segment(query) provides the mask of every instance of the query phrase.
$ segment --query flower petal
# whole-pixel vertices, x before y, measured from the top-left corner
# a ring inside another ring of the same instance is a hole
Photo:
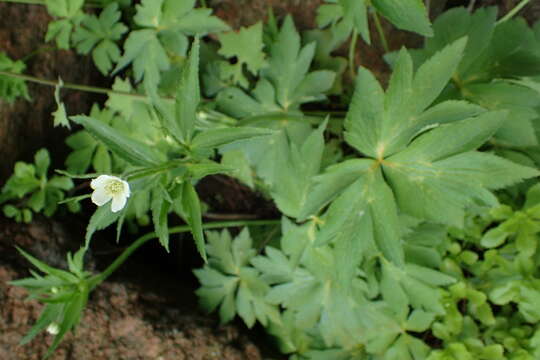
[[[131,196],[130,195],[130,188],[129,183],[123,180],[119,180],[123,183],[124,187],[124,195],[127,197]]]
[[[111,196],[110,195],[106,193],[105,189],[102,187],[98,187],[100,188],[96,188],[92,194],[91,198],[92,202],[98,206],[101,206],[108,202],[111,198]]]
[[[95,179],[92,180],[90,184],[90,185],[92,189],[96,189],[100,187],[104,187],[111,179],[115,179],[114,178],[113,176],[105,175],[101,175]]]
[[[117,212],[121,210],[125,205],[127,201],[127,196],[126,196],[123,194],[115,196],[114,195],[111,206],[111,211],[113,212]]]

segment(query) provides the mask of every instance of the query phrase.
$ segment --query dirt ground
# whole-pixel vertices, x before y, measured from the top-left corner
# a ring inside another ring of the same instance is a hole
[[[238,324],[219,326],[217,318],[198,313],[192,283],[180,274],[180,270],[162,269],[156,264],[145,264],[135,257],[113,278],[100,286],[92,294],[87,308],[75,334],[69,334],[51,359],[56,360],[72,359],[83,360],[115,359],[234,360],[262,360],[261,352],[253,340],[253,334],[248,336],[245,328]],[[21,225],[0,219],[0,250],[3,255],[0,259],[0,360],[41,359],[53,339],[47,334],[38,335],[29,345],[18,346],[19,341],[35,322],[42,307],[36,301],[25,301],[27,294],[22,288],[8,286],[8,281],[28,276],[26,262],[11,249],[15,243],[38,257],[60,267],[67,250],[74,250],[76,234],[68,231],[60,224],[41,218],[28,225]],[[90,261],[89,268],[101,268],[107,251],[102,249]]]
[[[150,245],[142,251],[146,256],[135,255],[109,280],[94,291],[77,332],[69,335],[51,360],[145,360],[155,359],[232,360],[285,359],[272,349],[271,342],[260,329],[249,331],[240,321],[221,327],[216,315],[207,316],[197,311],[196,299],[193,290],[198,286],[190,270],[201,263],[189,240],[188,245],[168,256],[158,246]],[[27,294],[22,290],[8,285],[7,281],[28,276],[28,265],[14,250],[15,244],[55,266],[62,266],[66,251],[78,249],[85,229],[85,218],[61,218],[54,221],[38,217],[31,225],[16,224],[0,217],[0,360],[41,359],[52,339],[46,334],[39,335],[30,345],[17,346],[20,339],[36,320],[41,306],[33,301],[24,301]],[[37,52],[28,59],[26,73],[51,80],[60,77],[66,82],[103,86],[110,85],[94,68],[89,58],[80,57],[70,51],[50,50],[44,39],[47,24],[50,19],[43,7],[35,5],[8,4],[0,2],[0,49],[16,60]],[[51,151],[54,167],[61,167],[66,151],[63,140],[68,130],[53,129],[51,114],[55,109],[52,87],[28,84],[33,102],[19,101],[12,105],[0,103],[0,152],[4,160],[0,163],[0,187],[11,172],[16,160],[29,161],[37,149],[46,145]],[[315,9],[323,0],[206,0],[216,13],[234,27],[253,24],[266,16],[271,6],[278,17],[290,11],[301,30],[314,27]],[[198,190],[215,211],[231,214],[251,214],[267,218],[278,216],[273,205],[227,177],[210,177],[200,184]],[[383,81],[390,71],[381,58],[382,48],[373,28],[373,46],[369,47],[359,39],[355,62],[371,68]],[[99,234],[95,241],[100,244],[89,259],[89,269],[103,269],[123,248],[126,244],[115,245],[109,233]],[[95,101],[104,101],[100,96],[74,91],[63,91],[62,96],[69,114],[85,113]],[[395,30],[383,21],[391,49],[420,44],[420,37]],[[496,4],[507,12],[519,0],[477,0],[476,5]],[[539,18],[540,1],[533,1],[524,11],[529,21]],[[470,2],[449,0],[447,6],[465,5]],[[433,12],[437,11],[436,0],[432,0]],[[346,44],[339,52],[346,55]],[[220,196],[207,196],[218,191]]]

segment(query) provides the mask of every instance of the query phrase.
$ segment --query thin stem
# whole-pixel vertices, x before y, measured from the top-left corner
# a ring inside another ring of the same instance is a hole
[[[351,42],[349,48],[348,60],[349,62],[349,68],[351,79],[355,79],[356,75],[355,68],[355,57],[357,41],[358,33],[356,29],[354,29],[352,35]]]
[[[373,12],[374,21],[378,32],[381,39],[382,45],[385,52],[385,53],[389,53],[389,48],[387,40],[379,18],[377,12]]]
[[[530,0],[523,0],[517,5],[502,18],[498,20],[496,24],[498,25],[510,19],[514,16],[530,2]]]
[[[19,4],[34,5],[39,5],[46,6],[46,4],[45,0],[0,0],[0,2],[15,3]],[[104,7],[101,4],[97,3],[85,2],[84,7],[95,8],[100,8]]]
[[[39,78],[32,76],[10,72],[4,71],[0,71],[0,76],[2,75],[27,81],[43,85],[63,88],[88,92],[103,94],[107,95],[112,94],[134,97],[142,100],[146,100],[149,98],[147,96],[123,91],[111,90],[111,89],[92,86],[82,85],[70,83],[65,83],[61,84],[57,81],[48,80]],[[171,98],[162,98],[168,100],[174,100]]]
[[[26,62],[31,58],[39,54],[48,51],[52,51],[57,49],[51,46],[43,46],[28,54],[24,57],[21,60],[21,61]]]
[[[144,244],[150,240],[157,238],[156,232],[151,232],[140,237],[134,242],[102,272],[94,277],[90,281],[90,289],[93,289],[106,279],[127,260],[132,253]],[[234,221],[214,222],[203,224],[203,229],[224,228],[246,226],[254,226],[275,225],[280,224],[281,220],[243,220],[241,221]],[[169,229],[169,234],[188,232],[192,229],[188,225],[174,227]]]

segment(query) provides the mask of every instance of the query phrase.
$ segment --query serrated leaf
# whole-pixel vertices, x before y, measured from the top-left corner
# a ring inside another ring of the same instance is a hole
[[[488,113],[477,118],[462,121],[433,130],[415,140],[408,149],[389,158],[387,163],[383,165],[384,172],[395,194],[400,209],[413,216],[462,227],[464,213],[463,209],[475,198],[487,204],[496,205],[496,198],[487,190],[503,187],[529,177],[537,176],[536,170],[518,165],[492,155],[471,151],[488,139],[504,118],[504,114],[498,114],[498,122],[495,113]]]
[[[368,15],[367,4],[365,0],[339,0],[339,2],[343,8],[343,12],[345,16],[345,22],[350,18],[356,30],[369,45],[371,43],[370,39],[368,19]]]
[[[361,152],[371,157],[382,158],[403,149],[414,135],[431,122],[436,121],[422,118],[421,114],[437,97],[446,85],[460,61],[466,39],[460,39],[432,57],[421,66],[413,77],[411,58],[405,50],[401,51],[391,78],[389,87],[385,95],[382,88],[371,72],[363,68],[359,70],[355,92],[345,123],[346,132],[345,137],[347,142]],[[451,116],[443,121],[455,119]]]
[[[204,261],[207,262],[206,250],[203,232],[202,228],[201,209],[200,201],[193,185],[189,181],[185,181],[183,185],[182,196],[182,205],[186,216],[186,220],[190,227],[194,238],[197,249]]]
[[[308,201],[311,178],[319,173],[324,149],[324,131],[326,127],[326,121],[317,129],[313,131],[301,146],[289,141],[284,134],[280,137],[278,142],[274,145],[276,148],[276,155],[274,159],[276,172],[271,184],[272,184],[270,191],[271,195],[279,209],[288,216],[297,217],[304,207],[304,204]]]
[[[117,72],[129,64],[133,62],[133,68],[135,81],[138,82],[144,78],[145,89],[151,94],[155,94],[161,77],[161,72],[167,70],[170,65],[170,61],[164,48],[159,40],[155,31],[151,29],[143,29],[130,32],[124,46],[125,48],[124,54],[119,60],[113,73]]]
[[[433,35],[433,33],[426,8],[421,0],[403,0],[399,1],[385,0],[373,0],[372,4],[377,10],[381,14],[387,18],[393,24],[400,29],[412,31],[428,37]]]
[[[119,22],[121,13],[118,9],[118,4],[113,2],[104,9],[97,18],[95,15],[86,15],[79,26],[76,29],[73,35],[73,41],[78,52],[85,55],[91,52],[95,64],[102,74],[107,75],[112,68],[113,64],[117,62],[121,56],[120,49],[116,43],[128,29],[123,23]]]
[[[84,4],[84,0],[45,0],[45,4],[47,7],[47,11],[52,15],[58,17],[71,17],[77,14]]]
[[[122,212],[112,212],[109,205],[105,204],[104,206],[97,207],[94,213],[90,219],[86,230],[85,241],[85,248],[89,248],[90,241],[93,235],[97,231],[102,230],[109,226],[118,220]]]
[[[171,204],[167,201],[161,191],[167,191],[161,188],[156,188],[152,193],[152,205],[151,203],[152,218],[154,225],[155,231],[158,236],[161,245],[169,252],[169,238],[168,219],[167,217]]]
[[[144,28],[131,32],[124,46],[124,54],[114,70],[115,73],[133,61],[135,80],[139,81],[144,78],[145,89],[150,95],[157,96],[157,88],[161,79],[161,72],[170,68],[171,60],[167,53],[171,52],[178,56],[186,56],[182,53],[176,53],[177,48],[171,49],[171,45],[186,42],[186,35],[204,35],[210,32],[216,32],[228,29],[228,26],[219,19],[211,15],[211,9],[193,9],[195,0],[182,1],[170,0],[143,0],[140,4],[136,5],[137,13],[134,18],[136,24]]]
[[[277,39],[270,47],[270,56],[268,60],[268,67],[260,71],[262,76],[269,80],[275,88],[277,103],[286,111],[297,106],[296,104],[304,101],[303,98],[321,100],[320,93],[315,96],[310,92],[311,89],[302,82],[314,80],[310,77],[306,77],[315,52],[315,43],[311,43],[301,48],[300,37],[290,16],[287,16],[281,28]],[[335,78],[329,74],[332,72],[325,72],[323,76],[318,79],[322,81],[317,84],[317,92],[322,92],[330,89]]]
[[[262,51],[264,46],[262,40],[262,22],[258,22],[250,27],[241,28],[239,31],[220,34],[219,39],[221,46],[218,53],[228,58],[236,57],[240,68],[244,63],[248,71],[255,75],[259,72],[258,71],[266,65],[264,52]]]
[[[63,82],[60,78],[59,81],[58,86],[55,87],[54,97],[57,105],[57,110],[52,113],[54,121],[53,122],[53,126],[66,126],[69,130],[70,126],[69,121],[66,114],[65,105],[61,102],[60,97],[60,90],[63,86]]]
[[[4,75],[0,75],[0,98],[9,103],[11,103],[19,97],[22,97],[27,100],[30,100],[26,84],[23,80],[10,77]],[[15,61],[11,60],[4,52],[0,52],[0,71],[6,71],[16,73],[22,73],[26,67],[23,61],[19,60]]]
[[[464,97],[468,100],[476,103],[490,110],[509,110],[509,121],[505,122],[498,131],[495,136],[497,141],[502,143],[520,147],[529,146],[534,146],[538,144],[538,140],[535,133],[534,120],[539,116],[536,108],[540,106],[540,97],[532,90],[525,87],[511,84],[503,81],[486,84],[472,84],[465,87],[462,92]]]
[[[181,80],[176,93],[175,109],[176,119],[178,126],[178,131],[174,131],[174,128],[169,130],[178,138],[182,140],[186,143],[190,143],[193,135],[196,118],[196,112],[200,101],[199,70],[199,40],[197,37],[192,46],[188,63],[183,71]]]
[[[83,125],[87,131],[88,131],[99,140],[103,142],[107,147],[118,155],[134,165],[147,166],[158,165],[161,161],[160,157],[152,148],[145,144],[136,140],[127,137],[117,130],[102,122],[93,118],[85,116],[75,116],[70,118],[79,124]]]

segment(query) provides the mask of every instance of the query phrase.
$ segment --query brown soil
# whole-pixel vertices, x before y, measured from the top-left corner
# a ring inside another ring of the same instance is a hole
[[[143,359],[206,360],[262,360],[261,352],[243,326],[238,324],[219,326],[217,319],[198,312],[193,283],[186,278],[186,271],[166,271],[155,262],[147,264],[136,258],[129,260],[121,270],[110,280],[98,287],[92,294],[77,331],[66,336],[65,340],[50,359],[57,360]],[[28,276],[28,263],[12,249],[15,243],[29,252],[55,266],[63,266],[66,251],[73,250],[78,246],[75,235],[57,223],[41,218],[28,225],[21,225],[0,219],[0,250],[3,255],[0,259],[0,360],[41,359],[53,339],[45,333],[40,334],[28,345],[18,346],[19,341],[35,322],[41,310],[41,305],[34,301],[25,301],[27,294],[25,290],[8,285],[8,281]],[[88,265],[89,269],[102,268],[109,257],[107,253],[116,249],[110,247],[93,253]]]

